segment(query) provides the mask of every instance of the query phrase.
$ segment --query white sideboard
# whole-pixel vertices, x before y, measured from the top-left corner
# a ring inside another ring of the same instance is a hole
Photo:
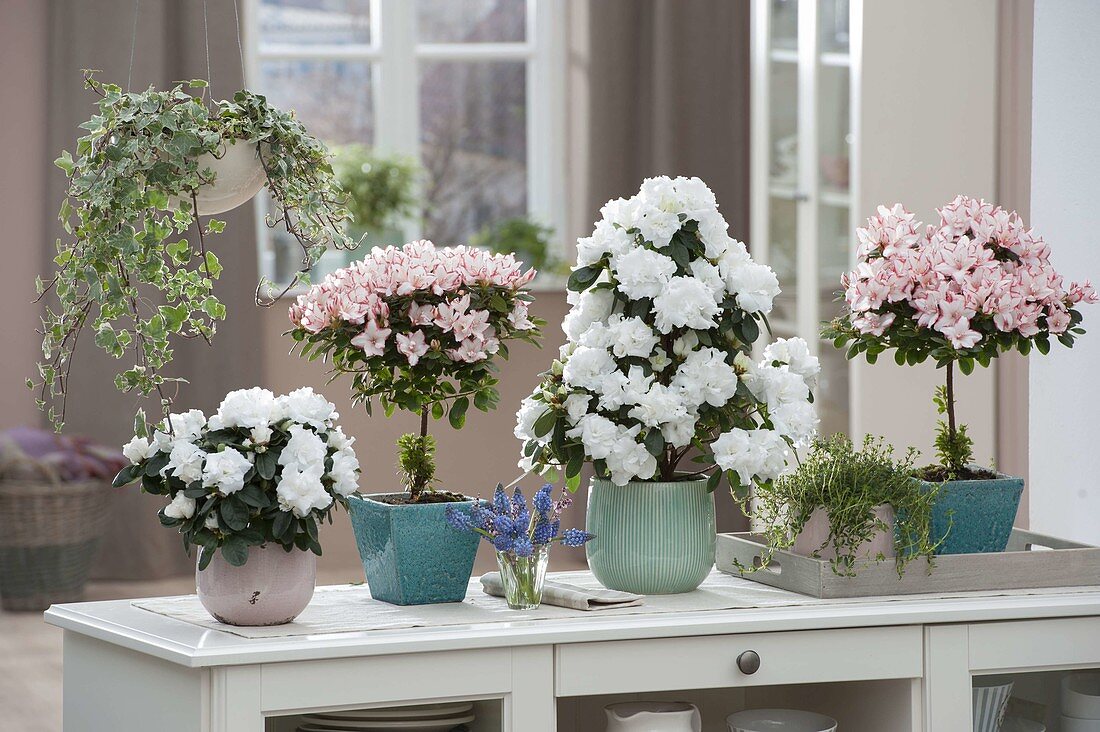
[[[45,615],[48,622],[64,629],[64,730],[72,732],[294,732],[300,713],[446,700],[476,700],[477,720],[471,732],[601,732],[604,704],[629,698],[687,699],[701,705],[705,732],[722,732],[725,716],[744,707],[785,706],[821,711],[837,718],[845,732],[965,732],[970,729],[972,676],[993,673],[1018,674],[1016,697],[1056,719],[1058,673],[1073,669],[1100,668],[1100,589],[1094,591],[1015,596],[932,599],[914,598],[799,607],[611,617],[589,612],[570,619],[252,639],[196,626],[133,607],[127,600],[53,606]],[[745,674],[737,660],[748,650],[760,656],[759,670]]]

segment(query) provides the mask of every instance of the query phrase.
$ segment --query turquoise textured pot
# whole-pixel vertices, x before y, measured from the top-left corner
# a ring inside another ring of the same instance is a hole
[[[1006,548],[1013,526],[1024,484],[1023,479],[998,473],[996,479],[947,481],[942,486],[932,510],[932,539],[943,536],[950,524],[950,532],[937,554],[959,554],[1003,552]],[[937,484],[924,482],[930,488]]]
[[[479,542],[478,534],[455,530],[445,519],[447,507],[458,507],[469,511],[475,502],[393,505],[377,500],[387,494],[373,496],[349,496],[349,513],[366,578],[373,598],[397,605],[415,605],[462,601],[465,597]]]
[[[599,582],[607,588],[639,594],[671,594],[693,591],[706,578],[714,564],[716,535],[714,499],[706,488],[706,480],[678,482],[632,482],[620,487],[604,479],[593,479],[589,488],[586,529],[596,537],[585,545],[589,567]]]

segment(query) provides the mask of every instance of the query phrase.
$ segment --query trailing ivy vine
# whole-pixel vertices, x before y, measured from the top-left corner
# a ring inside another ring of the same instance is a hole
[[[166,414],[176,391],[168,386],[181,380],[162,373],[173,357],[173,341],[178,338],[210,341],[227,310],[213,290],[223,267],[209,245],[212,237],[225,231],[225,221],[196,215],[198,189],[214,182],[215,172],[198,161],[206,153],[219,159],[233,142],[256,145],[274,207],[267,226],[284,228],[302,247],[301,268],[292,285],[300,283],[329,245],[345,248],[356,246],[343,230],[350,217],[343,192],[331,170],[325,145],[309,134],[293,114],[271,107],[264,97],[248,91],[237,92],[232,99],[208,103],[188,91],[207,87],[207,81],[195,80],[167,89],[125,93],[119,86],[100,82],[86,69],[84,86],[98,96],[98,112],[80,127],[88,133],[78,139],[75,154],[65,151],[55,162],[70,179],[59,214],[66,236],[57,240],[54,276],[36,283],[40,299],[51,292],[57,301],[48,303],[43,318],[43,358],[38,367],[38,380],[27,380],[57,430],[63,427],[67,389],[76,346],[83,332],[89,328],[97,346],[116,359],[129,358],[133,364],[116,374],[115,383],[119,390],[147,395],[156,392]],[[256,303],[270,306],[278,297],[263,279],[256,289]]]

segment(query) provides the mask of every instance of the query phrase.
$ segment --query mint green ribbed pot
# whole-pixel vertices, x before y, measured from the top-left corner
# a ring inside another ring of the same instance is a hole
[[[706,490],[706,480],[677,482],[632,482],[620,487],[604,479],[593,479],[590,484],[587,511],[587,530],[597,537],[586,544],[588,564],[595,577],[607,588],[639,594],[671,594],[693,591],[706,578],[714,564],[716,533],[713,495]]]

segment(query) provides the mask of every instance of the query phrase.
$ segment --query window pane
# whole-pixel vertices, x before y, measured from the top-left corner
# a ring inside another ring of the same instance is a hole
[[[263,61],[259,68],[258,91],[267,96],[271,104],[284,109],[292,109],[313,135],[328,144],[361,143],[370,145],[374,138],[374,115],[372,93],[371,65],[367,62],[334,60],[296,60],[292,61]]]
[[[370,0],[261,0],[259,7],[259,36],[261,52],[274,45],[370,44],[371,40],[370,33]]]
[[[309,132],[330,146],[350,143],[373,144],[375,133],[371,64],[358,61],[296,60],[292,61],[262,61],[259,66],[257,91],[267,96],[271,104],[283,109],[294,110]],[[276,282],[288,282],[297,270],[302,258],[301,246],[280,226],[271,230],[270,249],[264,254],[266,269]],[[345,257],[342,252],[331,255],[329,259]]]
[[[417,0],[418,37],[420,42],[435,43],[490,42],[523,42],[525,38],[526,12],[526,0]]]
[[[421,64],[420,103],[422,161],[428,179],[424,191],[424,235],[440,244],[462,243],[484,226],[502,219],[526,215],[527,207],[526,75],[525,62],[426,62]]]

